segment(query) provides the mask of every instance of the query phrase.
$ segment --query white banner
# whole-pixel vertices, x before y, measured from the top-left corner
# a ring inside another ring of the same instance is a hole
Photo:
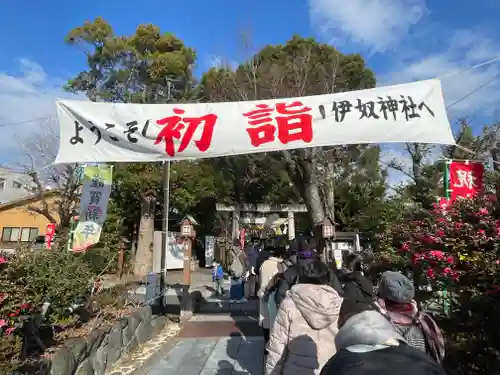
[[[317,146],[352,144],[407,142],[446,144],[455,144],[445,109],[440,80],[428,80],[414,83],[334,94],[275,100],[197,104],[151,104],[95,103],[88,101],[57,101],[57,107],[61,132],[60,147],[56,163],[97,162],[137,162],[192,159],[284,150]]]

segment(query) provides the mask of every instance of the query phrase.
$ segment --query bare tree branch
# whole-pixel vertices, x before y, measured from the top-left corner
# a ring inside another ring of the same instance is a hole
[[[55,223],[59,227],[67,227],[74,210],[78,207],[80,194],[80,180],[77,174],[78,165],[68,165],[54,166],[52,164],[55,159],[59,145],[59,136],[53,124],[45,122],[40,124],[36,132],[31,134],[27,137],[18,137],[18,143],[24,152],[25,162],[22,164],[25,174],[31,178],[35,186],[35,193],[38,200],[37,204],[32,204],[27,207],[29,211],[43,215],[51,222]],[[56,190],[58,194],[50,195],[46,194],[50,190]]]

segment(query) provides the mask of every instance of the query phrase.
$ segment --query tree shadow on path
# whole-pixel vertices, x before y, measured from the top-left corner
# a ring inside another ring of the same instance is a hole
[[[231,333],[226,347],[228,360],[223,360],[219,361],[219,371],[216,375],[263,375],[264,351],[264,341],[262,337],[254,336],[249,337],[245,336],[240,333]],[[232,372],[228,370],[232,368]]]

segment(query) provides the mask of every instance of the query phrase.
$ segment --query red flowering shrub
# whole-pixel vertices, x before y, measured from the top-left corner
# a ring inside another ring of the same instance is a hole
[[[77,305],[89,295],[92,287],[92,274],[88,266],[77,256],[67,251],[37,250],[39,251],[19,251],[14,255],[8,256],[0,254],[0,375],[9,374],[17,367],[21,365],[20,356],[21,358],[23,328],[24,322],[38,312],[46,301],[50,304],[45,323],[57,325],[61,322],[76,321],[72,306]],[[7,368],[2,367],[4,363],[9,364]]]
[[[460,199],[443,209],[437,205],[431,211],[412,207],[401,210],[401,214],[386,225],[378,237],[375,252],[380,259],[395,269],[402,269],[408,265],[414,272],[414,276],[419,283],[432,282],[434,292],[447,285],[449,302],[453,304],[448,316],[441,316],[439,323],[445,334],[447,341],[447,366],[454,369],[460,369],[457,373],[477,374],[479,368],[487,374],[498,372],[498,354],[500,350],[499,316],[500,308],[500,224],[500,210],[495,196],[479,196],[473,199]],[[419,298],[425,298],[429,304],[444,309],[443,299],[436,294],[419,293]]]
[[[27,297],[23,294],[23,290],[10,281],[9,275],[9,257],[5,255],[0,255],[0,374],[9,374],[18,368],[21,364],[22,338],[20,334],[21,329],[24,319],[30,314],[31,306],[23,301]]]
[[[444,208],[436,204],[433,210],[417,210],[408,214],[406,219],[394,224],[382,237],[386,252],[395,252],[407,259],[417,273],[435,284],[460,282],[467,285],[473,280],[477,288],[485,290],[496,281],[496,275],[500,268],[500,222],[498,218],[498,207],[495,197],[480,196],[473,199],[460,199]]]

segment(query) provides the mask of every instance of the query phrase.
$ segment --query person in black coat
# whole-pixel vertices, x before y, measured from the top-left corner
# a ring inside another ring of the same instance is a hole
[[[375,310],[373,303],[376,297],[372,281],[363,275],[361,258],[355,257],[351,259],[349,267],[350,272],[344,274],[340,281],[343,285],[344,299],[341,308],[339,318],[339,327],[342,327],[349,318],[354,315],[367,310]]]
[[[387,374],[394,375],[446,375],[441,365],[426,353],[409,346],[388,320],[376,311],[366,311],[352,316],[339,331],[335,339],[337,351],[321,370],[320,375],[383,375]]]
[[[270,294],[275,291],[274,297],[276,305],[279,307],[281,303],[285,298],[287,293],[294,284],[298,283],[302,265],[304,261],[318,256],[317,252],[310,250],[305,250],[297,254],[291,255],[283,264],[284,271],[278,273],[275,277],[271,289],[267,292]],[[329,285],[341,295],[343,294],[342,288],[333,270],[330,271],[330,281]]]
[[[273,289],[275,292],[274,297],[276,305],[279,307],[282,301],[285,299],[287,291],[294,285],[298,282],[298,280],[300,273],[300,267],[299,262],[302,261],[298,255],[293,255],[283,262],[284,271],[279,273],[275,275],[275,279]]]

